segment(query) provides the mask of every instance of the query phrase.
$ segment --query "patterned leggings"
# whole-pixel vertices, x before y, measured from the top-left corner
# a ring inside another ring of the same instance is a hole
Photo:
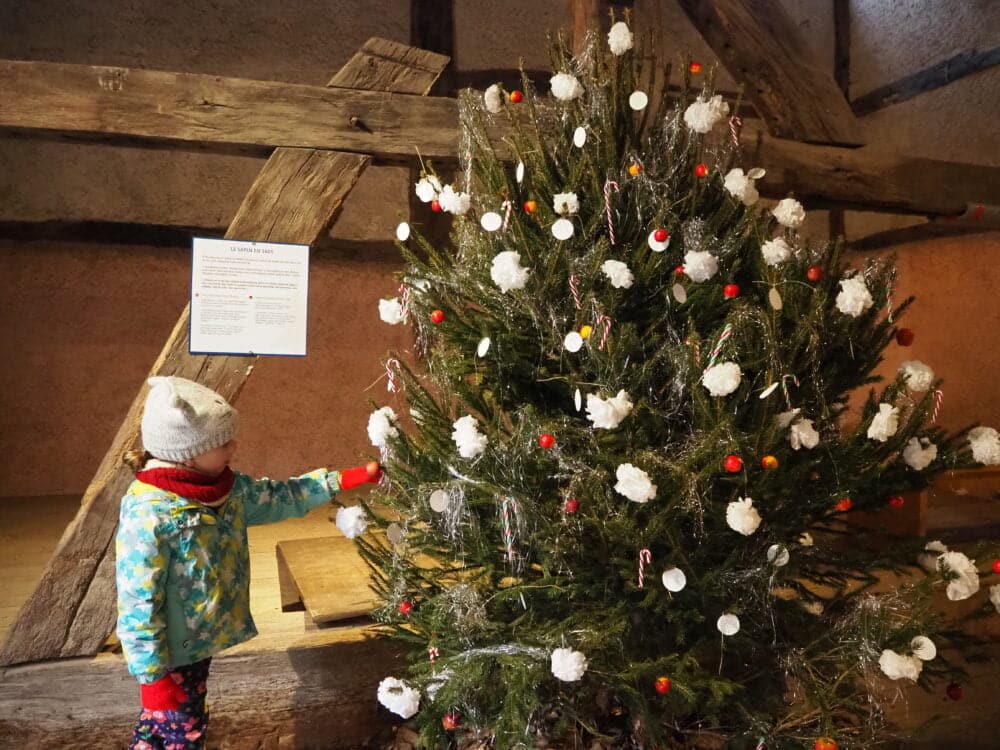
[[[206,686],[211,658],[170,670],[170,674],[187,693],[188,699],[175,711],[153,711],[141,710],[128,750],[202,750],[205,746],[208,715],[205,704],[206,696]]]

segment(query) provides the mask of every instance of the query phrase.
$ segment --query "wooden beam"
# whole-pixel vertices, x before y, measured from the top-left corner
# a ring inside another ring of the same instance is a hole
[[[944,238],[966,237],[971,235],[998,231],[995,227],[934,221],[901,228],[886,230],[849,240],[846,245],[849,249],[860,252],[871,252],[903,244],[926,241]]]
[[[452,61],[455,57],[454,0],[410,0],[410,44],[415,48],[429,51],[447,56]],[[436,82],[434,92],[439,94],[450,95],[454,88],[453,77],[455,73],[454,64],[449,63]]]
[[[844,95],[845,99],[849,99],[850,74],[850,41],[851,37],[850,20],[850,0],[833,0],[834,54],[833,76],[837,86]]]
[[[766,122],[771,135],[813,143],[855,146],[864,142],[853,113],[826,68],[811,51],[779,0],[679,0],[680,5],[727,69],[738,81],[746,84],[746,93]]]
[[[875,89],[851,102],[852,109],[858,117],[867,115],[891,105],[916,97],[920,94],[946,85],[961,78],[1000,64],[1000,46],[984,51],[974,51],[962,53],[889,84]]]
[[[303,85],[193,74],[80,65],[0,60],[0,131],[43,134],[89,140],[134,139],[147,143],[183,143],[188,147],[205,147],[266,155],[276,146],[331,149],[376,155],[388,161],[409,161],[417,147],[426,158],[453,158],[457,148],[457,103],[454,99],[389,92]],[[404,83],[435,72],[412,67]],[[378,64],[370,56],[365,64]]]
[[[585,48],[587,33],[593,30],[599,33],[603,27],[602,22],[607,15],[608,3],[601,0],[567,0],[571,21],[571,48],[574,55],[578,55]]]
[[[113,544],[119,501],[132,477],[120,456],[139,444],[139,426],[146,390],[143,383],[82,501],[81,510],[65,532],[36,589],[15,620],[0,651],[0,665],[96,653],[114,627],[115,616],[113,562]],[[326,232],[344,200],[371,159],[365,155],[303,149],[279,148],[271,155],[229,227],[225,236],[249,240],[312,244]],[[377,85],[391,90],[397,87],[408,93],[429,89],[446,62],[446,58],[380,39],[371,39],[330,82],[331,86]],[[254,357],[194,356],[188,353],[189,311],[186,307],[149,375],[178,375],[198,381],[234,402],[253,368]]]

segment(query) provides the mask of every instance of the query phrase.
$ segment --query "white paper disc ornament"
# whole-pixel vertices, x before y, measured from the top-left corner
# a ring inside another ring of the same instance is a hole
[[[641,91],[634,91],[629,98],[629,105],[632,110],[637,111],[643,110],[648,105],[648,97],[646,93]]]
[[[450,503],[450,497],[448,492],[444,490],[438,489],[431,493],[429,500],[429,503],[432,510],[439,513],[446,511]]]
[[[679,304],[684,304],[687,300],[687,296],[685,287],[680,283],[675,283],[672,288],[673,295]]]
[[[779,383],[775,382],[770,385],[762,391],[758,398],[762,400],[766,398],[777,389]]]
[[[490,232],[494,232],[500,229],[503,221],[501,215],[495,212],[488,212],[483,214],[480,220],[480,223],[483,229]]]
[[[768,561],[776,567],[782,567],[788,564],[790,557],[788,550],[783,545],[777,544],[773,544],[768,549],[766,554]]]
[[[488,337],[483,337],[479,342],[477,348],[477,355],[481,358],[485,356],[489,349],[491,344],[491,339]]]
[[[581,148],[585,145],[587,138],[587,134],[585,129],[582,126],[575,129],[573,138],[573,142],[576,147]]]
[[[717,625],[718,630],[725,636],[729,636],[734,635],[740,631],[740,623],[739,619],[736,615],[727,613],[718,618]]]
[[[669,591],[674,592],[678,592],[684,589],[686,585],[686,577],[682,570],[675,568],[666,569],[662,575],[662,581],[665,588]]]
[[[566,240],[573,236],[574,232],[574,227],[571,221],[564,218],[560,218],[552,225],[551,230],[552,234],[559,240]]]
[[[582,348],[584,340],[580,334],[574,331],[567,334],[564,340],[564,348],[571,353],[576,353]]]
[[[660,242],[655,239],[655,235],[657,230],[653,230],[648,236],[647,243],[651,250],[655,252],[662,252],[666,250],[670,243],[670,239],[669,234],[666,241]]]
[[[405,241],[409,238],[410,234],[410,225],[406,222],[402,222],[397,225],[395,234],[398,241]]]
[[[582,407],[582,396],[581,391],[577,388],[574,395],[574,401],[577,411],[580,411]]]
[[[516,168],[515,172],[516,180],[519,184],[523,182],[524,177],[525,167],[523,162],[519,162]]]
[[[389,541],[394,544],[400,543],[405,537],[405,531],[398,523],[391,523],[386,530],[386,536]]]

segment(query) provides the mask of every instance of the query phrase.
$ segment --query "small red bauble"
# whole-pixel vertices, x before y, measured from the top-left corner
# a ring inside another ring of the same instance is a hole
[[[413,604],[408,601],[402,601],[398,606],[398,610],[400,614],[408,615],[412,612],[413,608]]]
[[[630,176],[635,177],[642,172],[642,166],[636,163],[629,165],[628,170],[627,170]]]
[[[905,499],[901,496],[890,496],[887,501],[889,506],[897,509],[903,507],[905,503]]]
[[[523,207],[525,212],[530,214],[534,212],[537,208],[537,202],[534,200],[529,200],[524,202]]]
[[[549,449],[553,447],[555,443],[555,439],[553,435],[548,433],[542,433],[538,438],[538,445],[544,449]]]
[[[569,514],[575,514],[579,509],[579,501],[574,498],[570,498],[565,501],[564,508],[565,512]]]
[[[701,72],[702,66],[700,62],[693,61],[689,65],[689,71],[693,74],[697,74]]]
[[[659,228],[654,231],[653,236],[654,240],[661,243],[666,241],[669,237],[669,233],[665,229]]]
[[[775,456],[771,455],[765,455],[761,460],[761,465],[763,469],[768,470],[772,470],[776,469],[779,465],[779,461]]]
[[[709,172],[709,169],[707,165],[703,163],[699,163],[699,164],[695,166],[694,171],[695,176],[699,178],[703,178],[707,176]]]
[[[675,274],[678,275],[682,275],[685,273],[685,269],[683,264],[675,266]]]
[[[839,499],[835,505],[836,509],[841,512],[845,512],[851,509],[853,504],[851,499],[848,496],[843,498]]]
[[[667,677],[661,676],[656,678],[654,685],[656,691],[661,694],[667,694],[671,689],[671,680]]]
[[[992,569],[994,573],[1000,575],[1000,559],[995,559],[992,564]]]
[[[435,212],[439,212],[442,210],[440,203],[437,199],[433,199],[430,204],[431,210]]]
[[[947,697],[954,701],[962,700],[963,695],[963,688],[958,682],[950,682],[946,688],[946,693]]]
[[[814,744],[814,750],[838,750],[838,745],[836,741],[829,737],[819,737]]]
[[[730,299],[737,297],[740,293],[740,287],[736,284],[726,284],[723,289],[724,297]]]
[[[906,328],[901,328],[896,331],[896,341],[901,346],[909,346],[913,343],[915,336],[914,332],[910,329]]]
[[[460,726],[460,717],[458,713],[454,712],[447,712],[442,719],[442,725],[446,731],[452,731],[456,729]]]
[[[441,309],[436,309],[431,312],[430,316],[430,320],[435,324],[441,324],[445,319],[445,314]]]
[[[734,473],[739,472],[743,466],[743,460],[738,456],[730,453],[724,460],[724,467],[727,472]]]
[[[812,282],[819,282],[823,277],[824,273],[822,267],[818,265],[813,265],[808,268],[806,272],[807,279]]]
[[[523,94],[520,90],[515,90],[510,93],[509,97],[511,102],[516,103],[520,103],[523,99]]]

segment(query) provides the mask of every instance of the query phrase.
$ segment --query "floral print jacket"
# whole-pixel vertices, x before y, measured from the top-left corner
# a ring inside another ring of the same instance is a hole
[[[250,525],[264,524],[302,515],[329,500],[339,490],[339,473],[319,469],[287,481],[257,480],[238,472],[226,503],[217,511],[137,480],[131,484],[121,502],[119,527],[116,540],[116,575],[118,594],[118,632],[129,671],[142,683],[151,683],[166,675],[168,668],[194,663],[251,638],[258,634],[249,607],[250,567],[246,528]]]

